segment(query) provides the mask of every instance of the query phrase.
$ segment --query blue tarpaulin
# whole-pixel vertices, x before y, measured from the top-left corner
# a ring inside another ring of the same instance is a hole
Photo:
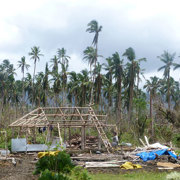
[[[155,160],[158,154],[158,156],[165,155],[169,155],[174,158],[177,159],[177,156],[170,151],[167,150],[169,149],[164,149],[155,151],[147,152],[142,152],[135,155],[138,156],[144,161],[153,160]]]

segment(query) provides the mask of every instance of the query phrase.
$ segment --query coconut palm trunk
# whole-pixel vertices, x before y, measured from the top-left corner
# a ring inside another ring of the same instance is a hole
[[[170,79],[170,76],[168,72],[167,85],[168,85],[167,90],[168,106],[168,107],[169,112],[171,108],[170,95],[170,81],[169,83]]]

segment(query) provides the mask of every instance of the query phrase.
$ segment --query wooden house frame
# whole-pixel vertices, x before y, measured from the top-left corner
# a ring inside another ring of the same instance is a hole
[[[83,150],[85,149],[86,137],[85,133],[87,128],[96,128],[98,132],[99,136],[99,138],[104,144],[108,152],[111,147],[111,145],[104,131],[105,126],[106,127],[110,127],[116,129],[116,125],[108,124],[107,123],[107,115],[99,115],[95,114],[95,112],[92,107],[39,107],[17,120],[10,124],[9,127],[14,128],[19,128],[19,130],[23,129],[25,131],[24,132],[28,129],[34,130],[34,135],[35,137],[35,132],[37,128],[41,128],[46,127],[49,132],[50,130],[48,129],[53,128],[58,128],[60,143],[62,143],[61,133],[61,129],[64,128],[64,133],[68,128],[69,130],[69,136],[70,138],[71,128],[81,128],[81,149]]]

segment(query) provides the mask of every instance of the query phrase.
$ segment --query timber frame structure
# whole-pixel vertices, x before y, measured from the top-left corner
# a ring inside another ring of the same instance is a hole
[[[99,141],[101,140],[103,143],[107,151],[109,152],[112,147],[110,142],[105,133],[104,128],[107,127],[111,127],[115,129],[116,130],[117,129],[116,125],[108,124],[107,123],[107,115],[97,115],[93,109],[93,108],[89,106],[90,107],[40,107],[32,111],[21,118],[10,124],[9,127],[14,128],[20,128],[20,130],[24,129],[24,132],[28,131],[28,129],[30,129],[34,130],[34,135],[37,128],[41,128],[46,127],[49,133],[50,133],[50,129],[54,128],[58,128],[58,132],[60,140],[61,145],[62,144],[61,131],[62,127],[64,130],[64,139],[65,141],[66,130],[68,127],[69,131],[69,137],[70,135],[70,129],[73,128],[81,128],[81,149],[83,150],[85,149],[86,139],[86,128],[96,128],[98,132],[99,137]]]

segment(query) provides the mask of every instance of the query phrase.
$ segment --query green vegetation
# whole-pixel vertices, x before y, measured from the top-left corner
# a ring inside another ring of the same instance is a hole
[[[65,151],[61,151],[56,155],[47,155],[39,159],[37,163],[36,164],[36,168],[34,172],[35,175],[40,174],[39,180],[75,180],[73,179],[80,180],[91,180],[90,175],[89,177],[88,172],[81,167],[75,167],[72,162],[70,156]]]
[[[51,171],[52,171],[65,174],[69,173],[73,169],[74,165],[72,164],[70,156],[64,151],[62,151],[57,154],[58,155],[52,156],[54,155],[45,156],[39,159],[37,163],[36,162],[36,167],[35,174],[38,174],[47,169]]]
[[[165,172],[147,172],[143,171],[141,172],[137,171],[139,172],[130,172],[123,174],[95,174],[91,175],[92,179],[93,180],[101,180],[99,179],[106,180],[158,180],[156,179],[160,180],[164,180],[165,179],[167,174],[169,173]]]

